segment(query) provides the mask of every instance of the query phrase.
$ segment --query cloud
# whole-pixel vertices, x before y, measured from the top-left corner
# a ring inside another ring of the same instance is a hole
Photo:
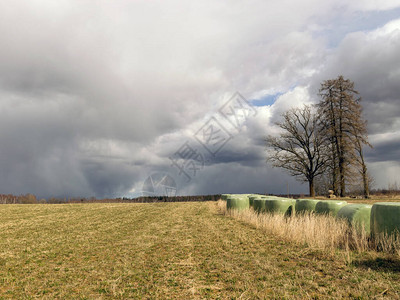
[[[398,185],[400,182],[400,178],[399,173],[400,165],[397,159],[394,161],[388,160],[384,162],[377,162],[379,163],[371,162],[369,165],[370,172],[375,176],[373,176],[374,182],[372,188],[383,189],[388,189],[390,185],[394,184]]]
[[[0,49],[0,192],[17,194],[31,192],[41,196],[123,196],[131,190],[140,190],[141,183],[154,169],[177,174],[169,158],[186,140],[195,143],[193,134],[238,90],[245,98],[255,100],[279,93],[275,103],[257,108],[258,114],[249,120],[240,132],[232,131],[233,138],[206,167],[200,176],[182,191],[201,193],[217,192],[226,183],[226,188],[263,190],[279,186],[280,170],[271,170],[265,163],[264,136],[274,132],[274,123],[282,112],[291,107],[314,101],[319,82],[342,73],[355,81],[364,99],[365,111],[372,135],[393,131],[398,127],[398,84],[399,66],[397,58],[399,43],[398,22],[394,21],[374,31],[348,33],[335,50],[328,46],[329,37],[316,33],[336,24],[345,10],[348,15],[362,11],[389,11],[399,6],[392,1],[356,3],[311,0],[270,2],[258,0],[248,2],[208,1],[196,2],[170,1],[96,1],[31,1],[16,0],[12,2],[0,1],[0,34],[2,45]],[[242,180],[237,186],[227,182],[234,179],[230,172]],[[214,186],[212,179],[221,183]],[[264,175],[272,181],[263,181]]]
[[[315,81],[314,91],[323,78],[334,78],[341,74],[355,82],[355,87],[361,94],[365,117],[368,121],[369,130],[371,134],[377,134],[389,131],[394,131],[398,130],[398,116],[400,112],[399,101],[400,103],[400,88],[398,84],[400,80],[400,61],[397,59],[400,48],[400,19],[389,22],[382,27],[372,31],[366,32],[357,32],[347,35],[337,49],[329,57],[324,71],[318,74]]]
[[[207,194],[228,193],[255,193],[278,194],[286,194],[289,186],[289,193],[307,193],[307,187],[288,175],[284,174],[279,170],[275,169],[268,169],[266,165],[250,166],[244,166],[234,163],[230,163],[223,166],[223,169],[217,165],[208,168],[191,182],[190,186],[181,185],[183,194],[203,194],[207,190]]]

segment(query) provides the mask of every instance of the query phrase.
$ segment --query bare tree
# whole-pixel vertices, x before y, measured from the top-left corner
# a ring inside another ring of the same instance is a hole
[[[350,174],[353,168],[357,163],[361,163],[365,169],[362,171],[367,174],[366,164],[363,157],[362,146],[366,144],[369,145],[367,138],[366,122],[362,118],[361,114],[362,110],[360,103],[361,99],[354,87],[354,83],[340,75],[338,78],[324,81],[321,85],[320,91],[321,101],[317,106],[320,118],[320,125],[322,129],[322,134],[325,138],[325,142],[330,148],[330,157],[329,164],[332,176],[332,189],[343,198],[346,193],[346,179]]]
[[[369,198],[370,194],[370,186],[373,179],[369,172],[368,171],[366,163],[364,159],[363,149],[363,145],[359,139],[355,139],[355,148],[357,156],[356,155],[355,159],[358,165],[358,171],[362,179],[363,189],[363,195],[365,199]],[[366,144],[371,147],[373,147],[367,142]]]
[[[305,181],[309,183],[309,192],[311,197],[315,196],[314,181],[316,177],[324,173],[326,157],[324,140],[319,131],[317,118],[311,107],[306,105],[302,108],[294,108],[283,114],[283,121],[276,124],[282,131],[279,137],[268,136],[266,139],[267,147],[269,151],[267,160],[275,167],[285,168],[290,174],[296,177],[301,181]]]

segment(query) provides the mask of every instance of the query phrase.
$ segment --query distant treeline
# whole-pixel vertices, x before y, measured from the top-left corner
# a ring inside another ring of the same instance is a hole
[[[114,198],[98,199],[94,197],[86,198],[57,198],[53,197],[48,199],[49,200],[43,199],[38,200],[35,195],[29,194],[17,196],[9,194],[8,195],[0,194],[0,204],[52,204],[75,203],[143,203],[166,202],[183,202],[216,201],[220,199],[220,195],[208,195],[186,196],[176,196],[172,197],[164,196],[159,196],[155,197],[149,196],[134,198]]]
[[[76,199],[70,199],[66,202],[71,203],[143,203],[166,202],[191,202],[212,201],[216,201],[220,199],[222,195],[198,195],[194,196],[160,196],[154,197],[150,196],[146,196],[134,198],[130,198],[124,197],[125,198],[105,199],[88,198]]]
[[[0,194],[0,204],[35,204],[41,202],[39,201],[38,201],[35,195],[31,194],[21,195],[17,196],[10,194]],[[42,203],[45,203],[46,201],[47,200],[43,199]]]
[[[0,194],[0,204],[54,204],[77,203],[144,203],[167,202],[191,202],[212,201],[216,201],[221,198],[221,194],[209,195],[183,196],[175,196],[171,197],[165,196],[156,196],[158,197],[147,196],[132,198],[122,197],[124,198],[112,198],[98,199],[94,197],[84,198],[79,197],[77,198],[60,198],[52,197],[48,199],[37,199],[35,195],[29,194],[16,196],[11,194]],[[371,191],[370,195],[381,196],[391,196],[400,195],[400,190],[397,186],[389,186],[388,189],[376,189]],[[275,196],[288,197],[296,199],[305,197],[305,194],[292,194],[288,195],[284,194],[275,194]]]

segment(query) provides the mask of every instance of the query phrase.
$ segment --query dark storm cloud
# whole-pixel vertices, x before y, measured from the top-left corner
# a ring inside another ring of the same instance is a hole
[[[191,194],[203,194],[206,189],[208,194],[225,193],[257,193],[280,194],[286,194],[289,185],[289,192],[307,193],[307,185],[302,184],[289,175],[284,174],[281,170],[268,168],[264,163],[257,166],[244,166],[234,163],[228,163],[224,167],[222,172],[221,167],[217,165],[204,170],[204,172],[192,180],[190,187],[182,186]]]
[[[373,149],[370,149],[366,150],[366,154],[365,154],[367,162],[374,162],[391,161],[395,161],[399,160],[400,154],[400,139],[396,139],[398,140],[393,140],[385,142],[385,143],[374,145]]]
[[[134,181],[143,179],[138,176],[138,169],[132,168],[128,163],[107,159],[101,161],[82,161],[81,166],[82,172],[85,178],[87,178],[89,187],[99,195],[108,195],[111,197],[119,197],[128,191],[129,191]]]
[[[121,196],[139,193],[144,180],[154,171],[168,172],[180,177],[168,158],[187,140],[193,141],[193,135],[203,124],[236,90],[249,99],[261,99],[267,95],[280,94],[272,106],[257,107],[258,115],[248,121],[241,132],[232,132],[233,138],[188,185],[182,184],[181,193],[203,193],[259,191],[276,192],[284,190],[288,177],[279,170],[272,170],[265,162],[264,137],[277,132],[274,125],[281,113],[291,107],[309,103],[312,96],[312,83],[343,73],[354,81],[362,94],[371,132],[375,134],[398,130],[399,62],[397,58],[399,38],[395,30],[383,29],[374,36],[372,32],[349,34],[337,49],[326,49],[325,39],[316,36],[327,13],[332,15],[330,26],[335,26],[335,16],[329,13],[333,7],[344,7],[347,12],[387,10],[397,7],[393,1],[353,3],[329,1],[306,0],[294,3],[273,3],[257,0],[250,5],[238,2],[199,2],[97,1],[17,1],[0,1],[0,178],[0,193],[34,193],[40,196]],[[380,154],[389,149],[389,144],[383,141],[378,148]],[[299,183],[292,183],[293,187],[304,189]]]

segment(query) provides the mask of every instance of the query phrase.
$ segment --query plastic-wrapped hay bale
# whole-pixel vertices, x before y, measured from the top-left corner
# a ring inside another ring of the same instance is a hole
[[[285,213],[290,209],[292,213],[295,209],[295,206],[296,200],[287,198],[267,198],[265,204],[265,210],[266,212],[275,213]]]
[[[223,194],[228,196],[227,197],[227,198],[232,197],[247,197],[252,194]]]
[[[371,219],[370,228],[372,236],[380,234],[389,234],[387,235],[394,234],[400,235],[400,203],[394,202],[379,202],[372,205],[371,214]]]
[[[347,220],[351,226],[355,227],[357,230],[361,230],[363,227],[368,235],[370,232],[370,225],[371,211],[372,205],[364,204],[348,204],[340,209],[337,214],[336,218],[342,218]]]
[[[221,197],[222,200],[226,200],[230,198],[244,197],[243,196],[242,194],[222,194]]]
[[[252,199],[253,207],[256,212],[266,212],[266,201],[280,199],[285,199],[279,197],[273,196],[257,195],[259,196]],[[250,196],[249,198],[251,198]]]
[[[289,199],[293,200],[294,199],[283,197],[271,195],[265,195],[267,196],[262,196],[267,198],[270,199]]]
[[[315,212],[318,214],[329,214],[333,216],[336,216],[339,210],[346,205],[348,204],[346,203],[348,202],[344,201],[326,200],[322,200],[318,202],[315,207]]]
[[[250,207],[251,205],[253,208],[253,201],[256,199],[265,199],[266,197],[266,196],[254,194],[248,196],[249,200]]]
[[[321,200],[309,199],[298,199],[296,200],[295,209],[296,213],[302,213],[311,212],[315,212],[315,208],[316,204]]]
[[[232,196],[231,194],[231,196],[227,198],[227,209],[235,209],[240,210],[249,209],[249,198],[246,196]]]
[[[253,207],[255,211],[261,213],[266,211],[266,206],[265,204],[268,199],[263,197],[260,197],[253,199]]]

